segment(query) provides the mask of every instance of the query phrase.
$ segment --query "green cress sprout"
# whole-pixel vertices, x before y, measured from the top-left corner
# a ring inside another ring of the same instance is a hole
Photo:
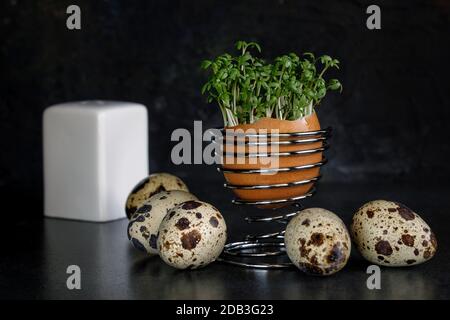
[[[201,67],[210,71],[209,79],[202,88],[202,94],[207,94],[207,102],[215,101],[220,107],[223,116],[224,126],[231,126],[252,123],[263,117],[274,118],[284,120],[295,120],[311,114],[329,90],[342,90],[342,84],[336,79],[330,79],[326,81],[323,77],[326,71],[331,68],[339,68],[339,61],[327,55],[316,57],[311,53],[307,52],[300,57],[294,53],[275,58],[273,63],[268,63],[262,59],[252,55],[250,50],[261,52],[260,46],[254,42],[238,41],[235,46],[241,55],[233,56],[227,53],[221,55],[212,60],[203,60]]]

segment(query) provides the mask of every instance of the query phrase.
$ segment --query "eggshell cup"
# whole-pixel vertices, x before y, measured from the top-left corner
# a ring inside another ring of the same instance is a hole
[[[245,201],[272,201],[298,197],[309,193],[320,174],[320,167],[323,163],[324,135],[297,134],[293,136],[270,137],[265,140],[255,140],[255,138],[241,135],[224,137],[222,148],[224,154],[222,167],[227,184],[239,199]],[[241,129],[245,131],[249,129],[256,130],[256,134],[271,134],[271,130],[278,130],[278,134],[291,133],[305,133],[311,131],[317,131],[321,130],[316,112],[306,117],[293,121],[268,118],[263,118],[252,124],[239,125],[225,129]],[[254,170],[269,169],[271,174],[264,173],[243,173],[239,170]],[[255,186],[264,186],[290,183],[291,185],[279,187],[261,188],[251,188]],[[277,170],[281,168],[288,168],[289,171]],[[269,207],[279,207],[286,204],[282,204]],[[260,143],[267,146],[254,145]],[[260,155],[255,157],[256,153]]]

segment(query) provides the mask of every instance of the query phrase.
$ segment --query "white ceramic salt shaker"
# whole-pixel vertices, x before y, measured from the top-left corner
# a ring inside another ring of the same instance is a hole
[[[46,109],[43,116],[44,191],[44,216],[99,222],[109,221],[125,217],[125,203],[128,194],[135,184],[148,175],[148,146],[147,111],[144,105],[129,102],[107,101],[83,101],[65,103],[52,106]]]

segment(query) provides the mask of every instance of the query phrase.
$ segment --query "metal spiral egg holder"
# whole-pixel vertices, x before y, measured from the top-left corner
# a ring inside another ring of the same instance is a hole
[[[272,209],[264,209],[271,211],[267,216],[262,216],[245,217],[246,223],[277,223],[283,225],[283,230],[255,235],[247,234],[243,240],[227,243],[221,255],[218,260],[230,264],[248,268],[269,269],[291,268],[292,264],[286,257],[284,262],[278,261],[282,256],[286,256],[284,241],[285,226],[297,214],[301,207],[300,201],[313,196],[316,191],[314,184],[320,179],[321,175],[316,176],[308,179],[286,183],[259,185],[236,185],[225,183],[224,187],[230,189],[257,190],[305,185],[312,183],[312,187],[305,193],[295,197],[272,200],[264,200],[250,201],[237,198],[232,200],[233,204],[241,206],[252,206],[285,205],[287,207]],[[329,147],[327,140],[331,135],[331,127],[322,130],[303,132],[268,134],[244,134],[246,139],[250,138],[257,139],[257,143],[245,139],[245,146],[296,145],[306,145],[321,142],[321,147],[310,148],[296,151],[269,153],[242,153],[238,156],[251,157],[262,157],[273,156],[284,157],[304,155],[310,155],[316,153],[321,153]],[[321,167],[327,163],[327,159],[323,155],[321,161],[315,163],[297,166],[263,169],[234,169],[224,168],[223,164],[217,168],[219,172],[226,173],[254,174],[291,172]],[[275,210],[288,212],[274,214]],[[263,262],[269,259],[278,259],[277,261]],[[278,140],[281,138],[293,139],[295,140]],[[215,143],[224,143],[223,142],[213,141]],[[226,131],[221,128],[221,132]]]

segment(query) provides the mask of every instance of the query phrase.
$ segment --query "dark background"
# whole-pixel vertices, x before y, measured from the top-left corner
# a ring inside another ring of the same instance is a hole
[[[0,0],[0,193],[2,218],[11,218],[0,234],[0,298],[7,299],[119,299],[447,299],[450,295],[448,269],[450,262],[449,211],[450,147],[448,143],[450,30],[450,2],[445,0],[414,1],[410,0],[375,1],[382,10],[382,30],[369,31],[366,27],[366,8],[373,1],[351,0],[344,1],[290,0],[156,1]],[[437,236],[440,249],[432,261],[410,268],[382,268],[382,290],[366,290],[367,263],[355,249],[344,271],[326,279],[308,276],[294,269],[278,271],[250,270],[217,263],[199,271],[181,272],[165,266],[160,259],[150,258],[133,249],[125,235],[126,219],[101,224],[42,218],[42,112],[47,106],[67,101],[90,99],[133,100],[147,106],[149,111],[150,171],[168,171],[181,176],[194,194],[218,207],[224,214],[229,230],[229,241],[240,240],[244,234],[279,230],[278,226],[248,225],[242,221],[243,216],[261,214],[259,209],[231,205],[232,194],[222,188],[223,179],[213,166],[193,165],[173,166],[170,160],[170,135],[176,127],[193,128],[193,120],[204,120],[204,128],[222,125],[218,107],[206,103],[199,91],[207,76],[199,69],[201,60],[232,50],[234,42],[241,39],[259,42],[267,59],[290,51],[328,54],[341,60],[341,71],[336,75],[345,86],[342,94],[330,93],[318,109],[322,126],[333,126],[334,133],[317,195],[301,203],[306,207],[319,206],[336,212],[348,225],[355,210],[365,202],[376,199],[395,200],[406,204],[421,215]],[[79,264],[83,271],[82,291],[70,291],[65,287],[68,264]],[[80,5],[82,12],[82,30],[70,31],[66,28],[66,7],[71,4]]]
[[[221,126],[221,116],[216,105],[207,105],[199,90],[207,77],[199,68],[200,61],[233,49],[234,42],[241,39],[259,42],[263,48],[263,55],[268,58],[293,51],[299,53],[310,51],[335,57],[341,61],[341,70],[337,75],[345,87],[342,94],[331,93],[324,100],[318,111],[323,126],[332,126],[335,130],[328,156],[331,160],[324,171],[324,183],[395,183],[442,186],[448,186],[450,167],[447,163],[450,147],[447,142],[449,109],[449,22],[450,2],[444,0],[422,1],[376,1],[382,11],[382,30],[368,30],[365,25],[367,16],[365,10],[372,1],[296,1],[290,0],[254,1],[78,1],[44,0],[36,1],[2,0],[0,6],[0,187],[1,195],[14,207],[23,199],[42,204],[42,168],[41,115],[46,106],[66,101],[90,99],[126,100],[142,103],[149,108],[150,171],[169,171],[177,173],[188,182],[196,180],[199,174],[211,176],[220,191],[221,177],[213,167],[195,166],[173,166],[170,161],[170,135],[173,129],[181,127],[192,129],[194,120],[204,120],[204,127]],[[69,4],[78,4],[82,11],[82,30],[70,31],[66,28],[66,9]],[[41,216],[42,210],[31,210],[23,210],[26,215]]]

